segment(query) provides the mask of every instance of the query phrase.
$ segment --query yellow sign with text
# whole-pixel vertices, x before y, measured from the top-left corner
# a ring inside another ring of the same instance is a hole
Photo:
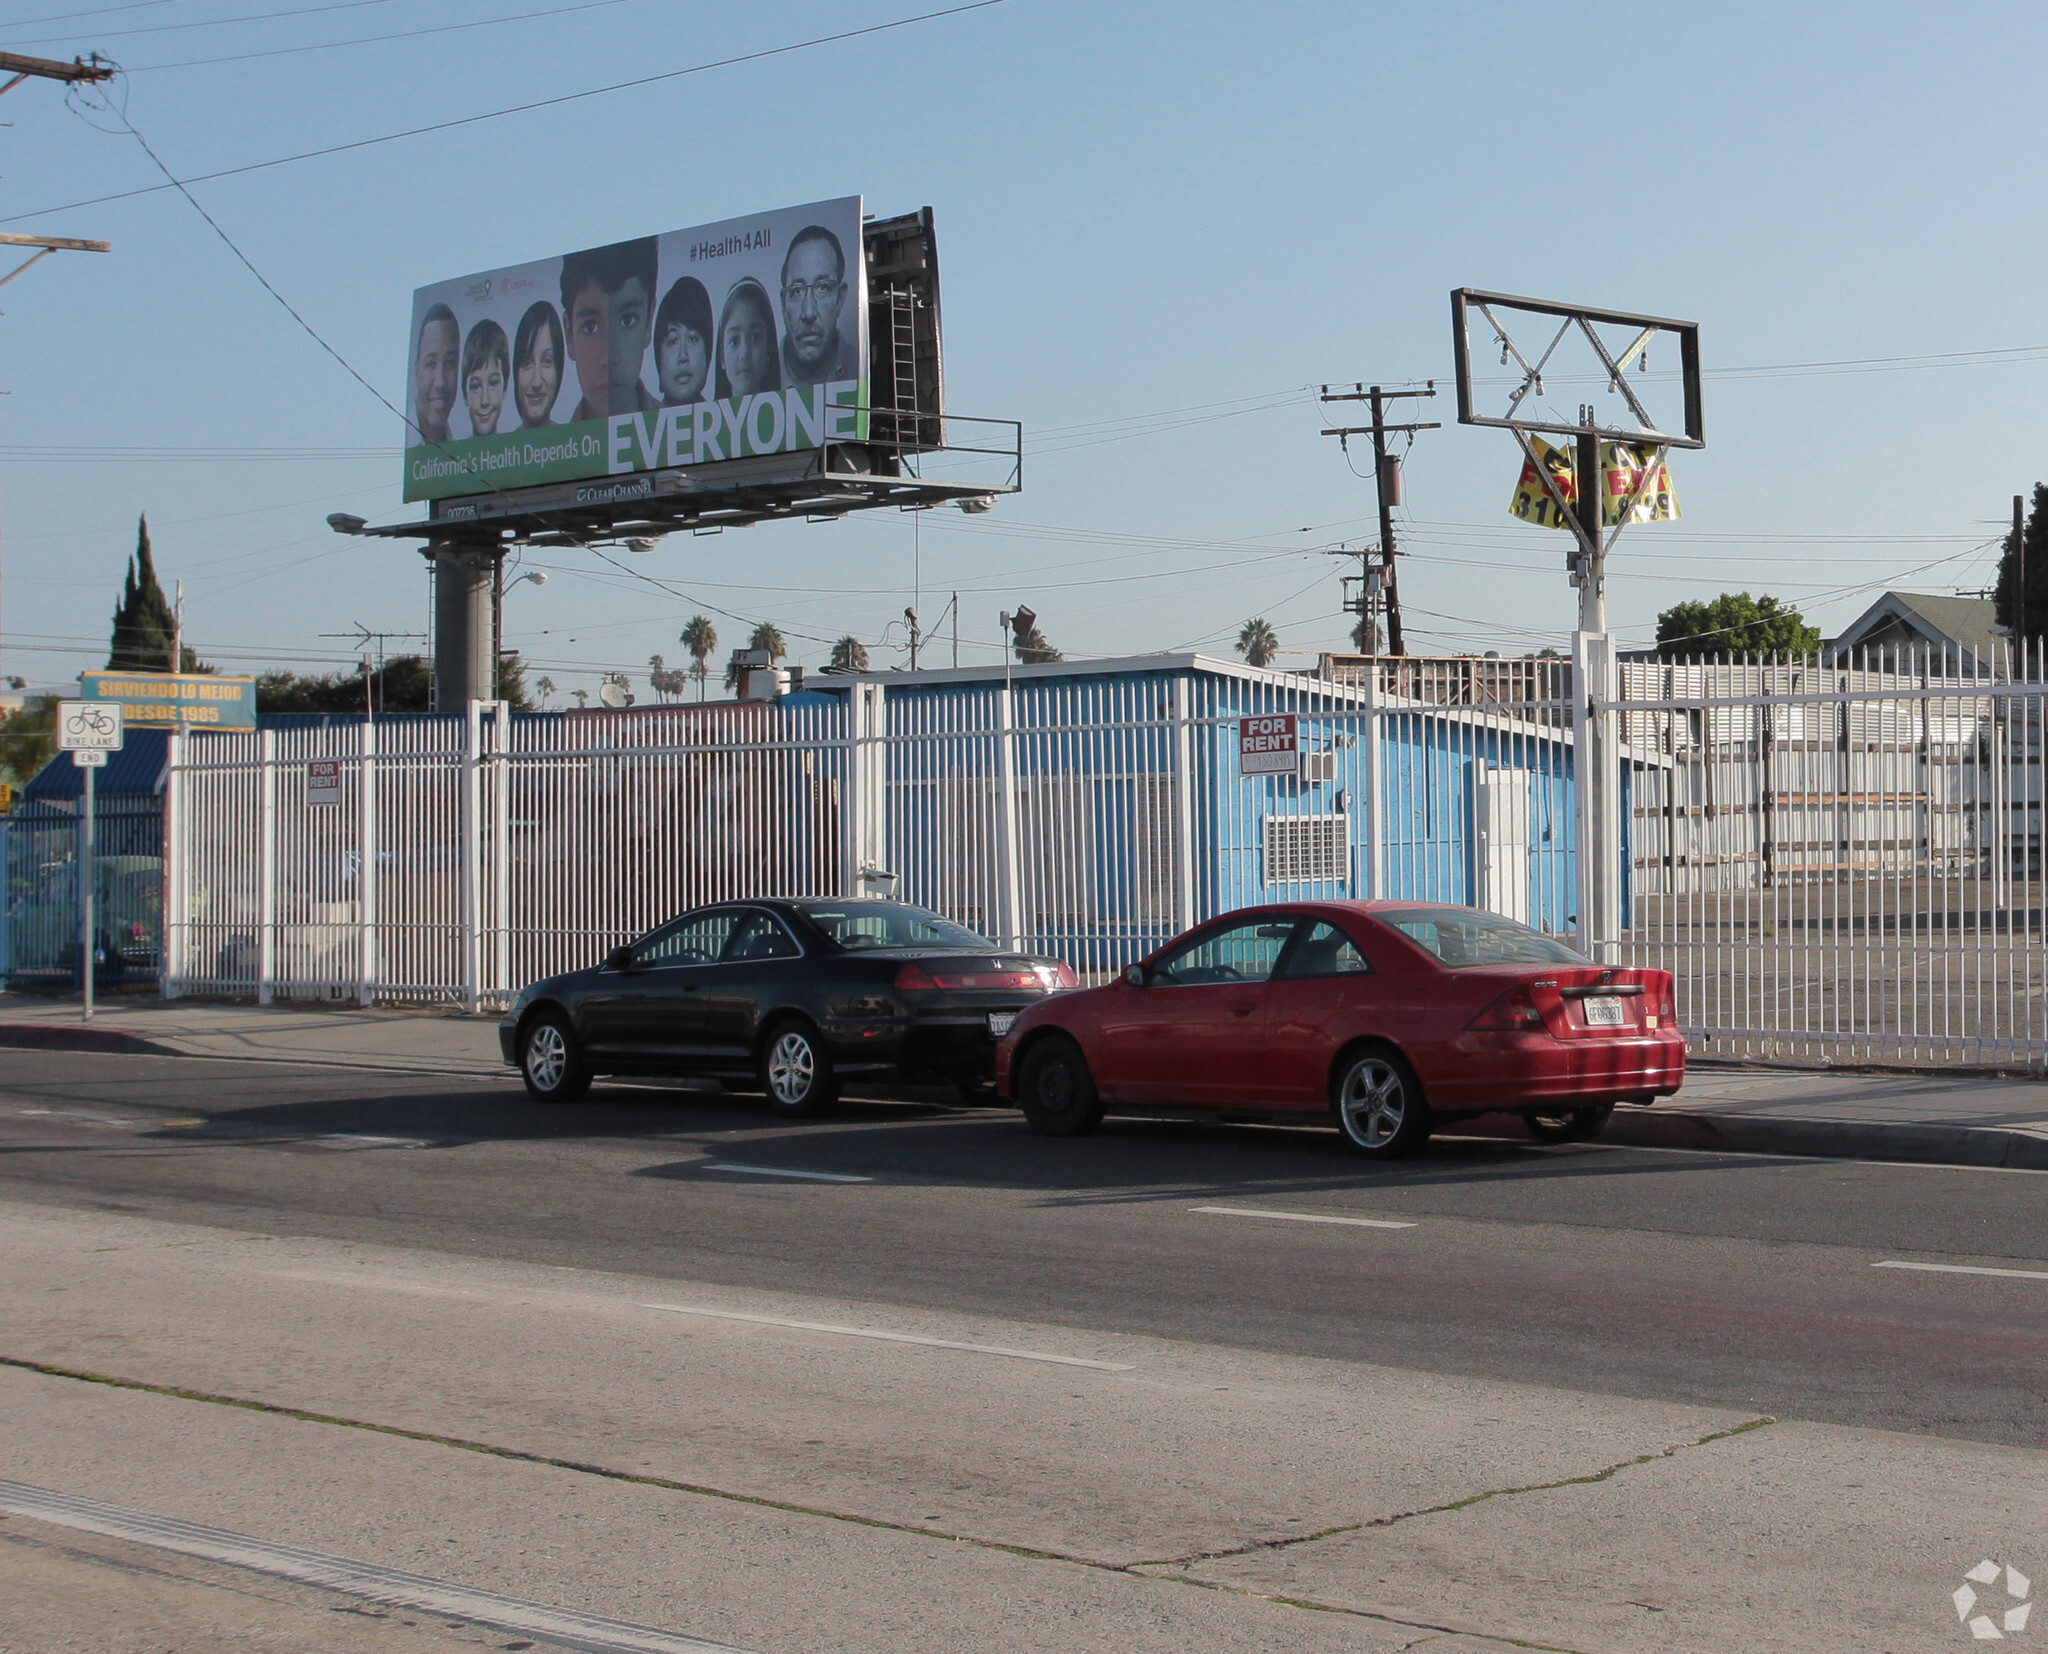
[[[1602,444],[1602,520],[1605,527],[1679,519],[1681,514],[1666,464],[1657,448],[1620,443]],[[1542,526],[1565,529],[1571,525],[1559,502],[1573,507],[1578,499],[1575,456],[1571,448],[1555,447],[1533,436],[1530,440],[1536,459],[1525,461],[1510,508],[1510,516]],[[1552,486],[1545,488],[1545,473]]]

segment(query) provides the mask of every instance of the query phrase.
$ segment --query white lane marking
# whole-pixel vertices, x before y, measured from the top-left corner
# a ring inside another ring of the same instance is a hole
[[[1275,1210],[1210,1206],[1202,1206],[1189,1209],[1198,1213],[1274,1219],[1301,1222],[1357,1226],[1388,1229],[1405,1229],[1418,1226],[1412,1222],[1311,1214]]]
[[[923,1336],[670,1304],[641,1304],[642,1308],[695,1316],[988,1355],[1113,1372],[1129,1372],[1137,1369],[1131,1364],[1072,1357],[1043,1352],[952,1341]]]
[[[2025,1270],[1975,1266],[1962,1266],[1890,1260],[1886,1260],[1871,1266],[1877,1268],[2032,1279],[2048,1280],[2048,1271]]]
[[[874,1181],[872,1176],[779,1168],[727,1162],[708,1162],[702,1165],[703,1170],[758,1176],[778,1177],[806,1180],[855,1183]]]
[[[0,1510],[326,1589],[383,1605],[456,1618],[499,1631],[553,1641],[594,1654],[742,1654],[729,1645],[467,1587],[94,1500],[0,1480]]]
[[[423,1148],[427,1146],[426,1141],[382,1136],[339,1133],[322,1133],[314,1135],[313,1141],[341,1147],[388,1147]]]
[[[51,1117],[83,1121],[100,1125],[117,1126],[137,1125],[145,1122],[134,1118],[109,1117],[75,1111],[34,1108],[16,1109],[17,1114],[28,1116]]]

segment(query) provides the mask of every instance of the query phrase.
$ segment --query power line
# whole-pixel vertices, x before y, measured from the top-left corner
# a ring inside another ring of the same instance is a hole
[[[395,3],[395,0],[334,0],[327,4],[248,16],[152,26],[97,34],[100,39],[130,38],[136,35],[187,31],[197,29],[266,21]],[[65,36],[2,43],[10,50],[13,46],[62,44],[77,37]]]
[[[11,223],[111,201],[134,198],[192,184],[208,182],[553,107],[747,63],[761,61],[826,45],[883,33],[1003,4],[1007,0],[968,0],[964,4],[723,59],[409,129],[217,171],[189,178],[0,218],[0,223]]]
[[[128,68],[125,73],[132,75],[202,66],[213,66],[310,53],[477,29],[539,18],[553,18],[584,11],[631,3],[631,0],[585,0],[579,4],[565,5],[507,16],[307,45]]]

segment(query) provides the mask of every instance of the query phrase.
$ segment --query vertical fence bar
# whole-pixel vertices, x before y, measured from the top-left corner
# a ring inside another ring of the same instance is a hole
[[[380,958],[378,942],[378,915],[377,726],[372,718],[362,722],[358,756],[359,860],[357,883],[357,925],[358,929],[357,1002],[366,1007],[374,1004]]]
[[[181,814],[185,791],[182,769],[186,738],[180,728],[174,728],[166,737],[167,755],[162,806],[164,847],[159,926],[159,996],[166,1000],[177,997],[181,991],[184,887],[188,874],[187,826]]]
[[[260,732],[258,753],[260,801],[257,885],[257,1002],[264,1006],[272,1003],[276,969],[277,879],[277,736],[275,730],[264,730]]]

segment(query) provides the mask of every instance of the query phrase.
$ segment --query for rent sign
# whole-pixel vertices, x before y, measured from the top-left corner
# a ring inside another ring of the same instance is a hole
[[[1299,720],[1296,714],[1272,714],[1240,720],[1240,770],[1242,775],[1296,773],[1299,760]]]

